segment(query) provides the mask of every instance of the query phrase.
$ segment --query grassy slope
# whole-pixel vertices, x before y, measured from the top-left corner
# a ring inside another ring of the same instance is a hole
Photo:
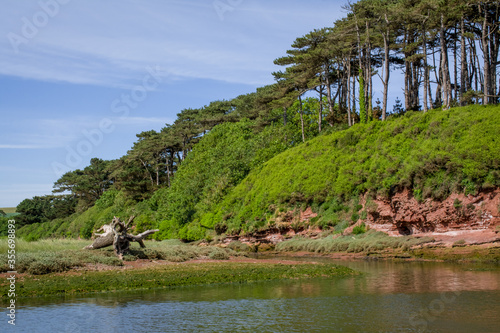
[[[319,137],[287,151],[270,160],[260,169],[254,171],[232,191],[216,209],[204,218],[212,220],[212,225],[221,221],[231,230],[246,230],[255,221],[260,221],[262,227],[270,219],[275,205],[291,207],[297,204],[315,204],[321,210],[321,204],[334,200],[344,202],[362,193],[368,192],[374,195],[388,196],[402,188],[410,188],[417,198],[433,197],[437,199],[443,199],[453,192],[463,191],[473,193],[480,189],[500,186],[500,140],[498,135],[500,126],[500,107],[469,106],[445,111],[435,110],[428,112],[409,112],[405,116],[391,119],[385,122],[378,121],[367,124],[358,124],[347,130]]]
[[[464,191],[470,194],[482,188],[500,186],[500,147],[498,136],[500,125],[500,107],[468,106],[447,111],[411,112],[402,117],[391,118],[385,122],[376,121],[369,124],[358,124],[349,129],[318,137],[278,155],[264,163],[256,163],[248,176],[235,187],[227,186],[221,194],[213,189],[220,189],[218,182],[226,173],[222,167],[215,168],[212,161],[205,158],[203,163],[197,160],[195,155],[191,156],[195,163],[186,169],[185,178],[192,174],[210,172],[210,182],[199,182],[204,189],[197,189],[204,197],[194,206],[196,211],[191,221],[183,216],[180,220],[187,225],[186,234],[192,232],[197,237],[203,237],[203,232],[217,225],[227,227],[229,232],[251,231],[268,227],[276,218],[277,213],[299,206],[311,205],[320,215],[316,222],[322,226],[335,226],[339,230],[358,218],[357,194],[368,192],[374,195],[388,196],[402,188],[410,188],[417,198],[433,197],[439,199],[445,198],[450,192]],[[125,219],[132,214],[137,216],[135,221],[138,231],[160,226],[160,238],[176,236],[168,231],[176,224],[171,221],[176,205],[171,204],[172,200],[181,200],[185,193],[179,192],[177,197],[165,189],[161,189],[149,200],[136,204],[128,202],[120,192],[108,191],[92,208],[81,214],[62,220],[27,226],[18,230],[18,236],[34,240],[43,237],[89,237],[93,229],[111,220],[114,215]],[[235,140],[240,143],[241,137],[232,138],[226,135],[219,145],[213,143],[207,146],[206,156],[211,156],[210,147],[215,147],[214,155],[221,159],[221,147]],[[241,151],[241,144],[237,144],[235,148],[224,154],[224,159],[234,159],[233,151]],[[273,144],[266,143],[261,149],[273,148]],[[214,141],[218,131],[214,131],[214,137],[206,136]],[[180,173],[178,179],[184,179]]]

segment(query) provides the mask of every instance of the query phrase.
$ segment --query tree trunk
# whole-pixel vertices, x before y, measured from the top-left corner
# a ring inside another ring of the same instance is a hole
[[[461,81],[460,88],[460,105],[465,107],[466,103],[463,97],[467,89],[468,75],[468,71],[466,57],[467,57],[466,53],[465,36],[465,24],[464,19],[462,16],[460,24],[461,32],[461,73],[460,77]]]
[[[103,234],[94,233],[95,238],[92,244],[88,245],[83,249],[97,249],[107,247],[113,245],[116,255],[121,259],[123,259],[123,255],[128,251],[131,240],[132,241],[138,242],[143,249],[145,246],[143,241],[147,236],[159,231],[159,229],[152,230],[148,230],[138,235],[128,234],[129,226],[135,217],[131,216],[128,222],[125,225],[118,217],[114,217],[111,223],[103,226],[96,232],[103,230]]]
[[[154,180],[152,175],[147,166],[146,162],[141,159],[139,159],[142,164],[144,167],[146,171],[146,172],[149,176],[152,188],[153,186],[154,188]]]
[[[455,33],[453,48],[454,66],[454,100],[457,101],[458,101],[458,91],[457,87],[458,83],[458,73],[457,54],[457,37],[456,39],[457,32],[456,25],[454,29]]]
[[[446,44],[445,33],[444,18],[444,14],[441,14],[440,27],[440,36],[441,58],[442,84],[443,94],[442,92],[443,102],[443,109],[449,109],[450,105],[450,94],[451,96],[450,88],[449,69],[447,49]]]
[[[319,87],[319,104],[318,123],[318,132],[321,133],[322,127],[322,121],[323,101],[322,96],[323,98],[323,91],[324,87],[325,86],[321,85]]]
[[[389,21],[386,13],[385,15],[385,20],[387,25],[386,32],[382,33],[384,44],[384,76],[383,83],[384,89],[383,94],[382,117],[383,122],[386,118],[387,111],[388,93],[388,86],[390,74],[389,51],[389,37],[390,39]]]
[[[348,122],[348,126],[352,126],[353,123],[351,114],[352,114],[351,94],[350,84],[351,78],[351,61],[350,56],[347,60],[347,77],[346,86],[347,102]]]
[[[484,17],[482,27],[482,31],[481,40],[483,56],[484,61],[483,64],[484,77],[483,92],[484,97],[483,98],[483,104],[485,105],[490,103],[491,98],[489,98],[491,90],[491,84],[490,55],[488,37],[489,33],[488,32],[488,13],[487,4],[484,4]]]
[[[355,121],[354,116],[356,113],[356,78],[357,77],[353,76],[352,91],[352,110],[353,116],[352,121],[352,125],[354,125]]]
[[[327,96],[329,111],[330,114],[333,115],[333,103],[331,95],[331,84],[329,76],[329,68],[327,65],[325,73],[326,77],[325,78],[326,80]]]
[[[498,103],[498,97],[500,97],[500,94],[497,94],[497,67],[499,64],[498,57],[500,46],[500,5],[497,1],[495,11],[492,11],[493,17],[490,16],[490,48],[490,58],[489,56],[490,64],[490,86],[491,84],[490,93],[491,103],[496,104]]]
[[[424,77],[423,98],[423,111],[426,112],[428,111],[427,97],[429,88],[429,72],[427,60],[427,44],[426,31],[425,24],[427,20],[427,18],[423,21],[422,28],[422,34],[423,40],[422,44],[423,48],[424,72]]]
[[[441,95],[441,65],[439,67],[439,71],[436,65],[434,47],[432,47],[434,73],[437,85],[436,90],[436,95],[435,102],[432,102],[432,100],[431,100],[431,104],[434,108],[434,104],[437,107],[442,104]],[[441,59],[439,63],[441,64],[441,63]],[[441,54],[440,52],[440,56],[441,58]]]
[[[365,65],[366,70],[365,85],[365,101],[367,113],[367,120],[370,121],[373,119],[372,102],[373,91],[372,90],[372,79],[371,56],[371,52],[370,31],[370,27],[368,19],[366,22],[366,49],[365,60],[366,58]]]
[[[299,98],[299,111],[300,115],[301,125],[302,139],[304,143],[305,141],[304,122],[303,117],[303,108],[301,96],[299,94],[298,100]]]

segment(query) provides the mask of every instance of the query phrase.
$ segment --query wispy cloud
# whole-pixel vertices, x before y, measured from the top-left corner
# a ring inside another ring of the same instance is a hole
[[[173,119],[168,117],[100,117],[95,116],[91,117],[85,117],[80,116],[58,119],[36,119],[24,120],[22,125],[26,130],[21,134],[11,133],[7,139],[0,139],[0,149],[42,149],[63,148],[84,137],[83,131],[90,131],[99,128],[99,122],[104,118],[108,118],[115,127],[114,131],[121,132],[125,131],[132,132],[139,130],[148,130],[154,128],[158,130],[168,124],[173,123]],[[6,140],[10,142],[1,142]]]
[[[314,4],[295,2],[293,6],[260,1],[255,2],[245,1],[233,11],[226,13],[226,19],[221,23],[211,2],[201,1],[163,1],[151,0],[146,2],[114,0],[104,2],[89,0],[84,2],[72,1],[61,7],[59,11],[38,34],[25,45],[20,45],[20,53],[15,55],[7,38],[0,39],[0,74],[43,80],[110,86],[120,86],[134,80],[149,65],[160,65],[165,71],[165,77],[173,79],[177,77],[194,79],[199,78],[256,85],[266,84],[272,82],[271,72],[275,69],[272,60],[280,55],[269,50],[276,50],[276,44],[288,46],[291,41],[281,44],[282,31],[307,25],[320,28],[325,23],[334,19],[326,8],[333,6],[317,0],[326,10],[319,12]],[[0,14],[0,35],[6,36],[10,32],[21,33],[22,17],[29,17],[40,8],[21,2],[10,2]]]
[[[159,125],[172,124],[173,120],[172,119],[167,117],[163,118],[157,117],[124,117],[120,118],[112,118],[113,123],[117,124],[130,125],[138,126],[147,125]]]
[[[41,145],[20,144],[19,144],[0,144],[0,149],[39,149],[48,148],[48,147]]]

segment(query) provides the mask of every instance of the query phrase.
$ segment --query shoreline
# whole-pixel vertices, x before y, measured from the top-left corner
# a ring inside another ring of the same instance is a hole
[[[16,297],[25,298],[49,296],[80,295],[108,292],[162,289],[182,286],[233,283],[249,283],[261,281],[314,278],[319,277],[339,277],[352,276],[358,273],[342,265],[342,261],[382,260],[404,262],[448,262],[458,264],[485,264],[496,270],[500,265],[500,242],[480,245],[466,245],[449,247],[437,246],[419,246],[409,249],[388,249],[377,251],[349,252],[332,252],[284,251],[242,252],[227,259],[212,259],[204,257],[178,262],[161,259],[144,258],[123,262],[121,266],[99,263],[87,263],[82,266],[72,267],[65,271],[46,274],[31,274],[26,272],[16,274]],[[1,298],[0,303],[6,302],[7,282],[8,273],[0,273]],[[325,263],[324,259],[339,261],[335,263]],[[308,260],[295,260],[302,258]]]
[[[360,274],[342,265],[313,262],[299,262],[291,260],[238,258],[227,260],[194,260],[178,263],[142,259],[134,264],[128,262],[123,266],[118,266],[101,267],[96,270],[89,266],[85,268],[73,269],[65,272],[40,275],[33,275],[25,273],[16,275],[16,290],[17,298],[26,298],[54,296],[81,295],[99,293],[124,291],[164,289],[183,286],[206,285],[233,283],[248,283],[279,280],[346,277]],[[7,302],[6,273],[0,274],[2,291],[0,304]]]

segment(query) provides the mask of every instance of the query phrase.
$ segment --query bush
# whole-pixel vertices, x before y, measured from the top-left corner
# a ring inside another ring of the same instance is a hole
[[[226,251],[223,250],[219,248],[213,248],[209,254],[209,258],[211,259],[218,260],[228,260],[229,258],[229,256]]]
[[[365,223],[361,223],[360,225],[354,227],[352,233],[356,235],[365,233],[367,231]]]

